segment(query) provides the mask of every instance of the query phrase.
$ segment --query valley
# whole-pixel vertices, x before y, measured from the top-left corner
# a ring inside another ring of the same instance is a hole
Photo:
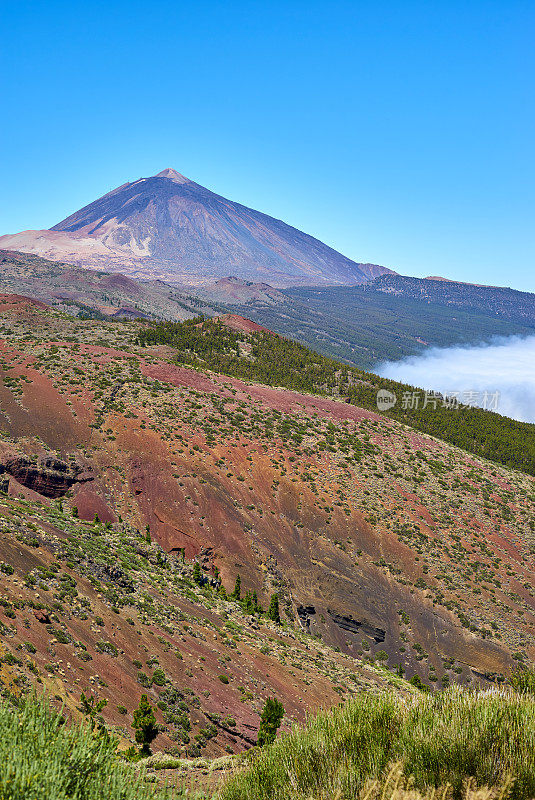
[[[201,314],[208,317],[229,313],[244,316],[277,333],[295,340],[322,354],[364,369],[372,369],[381,362],[423,353],[429,347],[464,346],[490,342],[497,337],[532,335],[535,328],[535,295],[477,286],[479,301],[472,305],[472,288],[465,297],[461,284],[421,280],[429,294],[429,286],[456,286],[464,298],[458,307],[436,294],[423,297],[421,292],[389,291],[391,286],[413,286],[419,280],[395,276],[372,279],[361,286],[292,288],[281,290],[262,282],[253,282],[230,276],[199,286],[181,286],[159,280],[136,279],[120,273],[86,268],[10,250],[0,250],[0,291],[34,297],[61,311],[80,317],[148,319],[182,321]]]

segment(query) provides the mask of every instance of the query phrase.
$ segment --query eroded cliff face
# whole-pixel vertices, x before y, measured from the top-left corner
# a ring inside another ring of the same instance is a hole
[[[246,749],[256,742],[261,709],[266,697],[275,695],[281,699],[286,711],[284,730],[294,721],[303,721],[307,712],[339,702],[341,697],[359,690],[376,691],[387,684],[385,672],[359,663],[288,626],[279,626],[262,616],[245,614],[238,603],[222,600],[210,582],[193,580],[192,562],[165,553],[158,545],[123,522],[110,525],[77,519],[66,506],[0,496],[0,563],[2,612],[0,616],[0,685],[18,696],[32,685],[60,701],[69,715],[77,716],[81,692],[108,700],[103,716],[125,742],[134,742],[130,724],[141,693],[148,693],[161,729],[155,747],[186,755],[214,755]]]
[[[73,461],[67,462],[55,456],[46,455],[32,458],[25,455],[17,455],[8,449],[3,454],[0,446],[0,474],[4,483],[4,488],[9,492],[9,475],[19,484],[38,494],[48,498],[58,498],[64,496],[74,485],[93,480],[93,475],[86,467]]]

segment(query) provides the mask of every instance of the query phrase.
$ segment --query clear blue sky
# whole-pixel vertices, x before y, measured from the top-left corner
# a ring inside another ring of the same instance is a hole
[[[410,275],[436,275],[535,290],[535,96],[535,5],[534,0],[385,2],[225,1],[33,2],[2,3],[0,166],[0,233],[49,226],[119,184],[172,167],[220,194],[276,216],[314,235],[358,261],[380,263]]]

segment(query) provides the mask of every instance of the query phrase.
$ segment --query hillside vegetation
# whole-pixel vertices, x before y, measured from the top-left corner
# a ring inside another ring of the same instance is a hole
[[[67,719],[80,720],[83,693],[100,706],[103,723],[120,737],[122,747],[134,746],[134,715],[146,694],[160,731],[151,744],[155,764],[212,760],[246,764],[258,739],[266,700],[276,698],[284,706],[280,735],[315,714],[363,692],[372,695],[390,688],[408,696],[424,685],[435,692],[452,684],[490,688],[505,682],[515,666],[535,662],[533,556],[535,552],[534,481],[530,476],[484,460],[372,410],[343,402],[350,390],[372,385],[375,378],[320,357],[238,318],[161,328],[131,322],[74,319],[27,298],[4,296],[0,300],[0,584],[0,681],[3,691],[20,698],[38,690],[56,699]]]
[[[413,800],[443,798],[530,800],[535,793],[535,700],[532,694],[509,691],[470,692],[456,688],[432,696],[419,694],[407,697],[391,691],[376,695],[361,693],[329,712],[323,712],[269,746],[252,750],[247,756],[227,760],[228,777],[220,789],[207,789],[204,800],[354,800],[368,798],[387,800]],[[195,763],[158,757],[147,760],[147,766],[163,774],[160,782],[152,771],[150,784],[144,766],[129,764],[118,749],[118,741],[110,730],[71,721],[50,706],[46,700],[31,695],[16,703],[0,698],[0,797],[4,800],[147,800],[177,800],[184,797],[202,798],[183,778]]]
[[[283,699],[289,719],[303,718],[299,706],[313,707],[337,701],[339,697],[363,687],[373,690],[389,681],[388,672],[367,667],[284,625],[274,623],[245,586],[241,597],[228,598],[220,583],[201,573],[198,561],[184,559],[182,553],[168,555],[156,542],[147,542],[147,534],[126,525],[79,520],[57,502],[49,507],[0,496],[0,686],[11,695],[26,696],[36,685],[64,701],[77,717],[81,691],[108,702],[101,712],[125,742],[132,743],[131,717],[142,692],[149,692],[161,730],[155,746],[189,757],[224,753],[230,746],[249,747],[254,743],[264,695],[276,692]],[[306,678],[295,698],[293,669],[297,663]]]
[[[31,696],[14,706],[6,699],[0,697],[0,800],[139,800],[164,800],[165,795],[146,783],[143,772],[135,769],[117,755],[117,739],[109,735],[95,735],[88,724],[66,724],[65,718],[49,706],[48,701]]]
[[[493,316],[497,319],[530,326],[535,329],[535,294],[504,287],[491,287],[453,281],[429,278],[422,279],[398,275],[385,275],[378,277],[367,285],[368,290],[384,292],[399,297],[411,298],[435,305],[452,307]]]
[[[239,731],[250,739],[258,723],[257,711],[241,701],[240,685],[259,703],[271,689],[254,686],[260,675],[282,668],[290,690],[284,706],[296,720],[327,701],[335,703],[351,682],[310,665],[292,678],[293,662],[308,663],[305,645],[284,638],[251,661],[249,654],[259,650],[254,625],[244,625],[251,647],[231,663],[224,659],[224,673],[233,679],[224,691],[218,677],[226,643],[213,640],[208,619],[189,608],[179,577],[191,581],[196,562],[213,591],[220,580],[229,593],[240,575],[243,598],[256,592],[258,604],[267,609],[274,593],[279,597],[282,620],[307,640],[337,647],[350,659],[376,662],[430,683],[484,681],[508,674],[513,661],[533,659],[533,554],[535,547],[532,478],[485,461],[379,414],[341,401],[336,386],[310,394],[243,381],[175,363],[178,355],[200,367],[204,362],[193,353],[163,346],[139,347],[131,341],[140,324],[72,320],[35,304],[7,297],[2,306],[2,405],[0,453],[1,484],[10,497],[0,499],[2,526],[0,558],[15,571],[2,580],[7,612],[21,618],[11,644],[14,657],[26,622],[40,671],[52,681],[63,672],[70,687],[84,674],[62,668],[61,659],[71,662],[72,645],[60,643],[56,658],[48,650],[47,628],[19,603],[38,602],[60,618],[73,642],[83,642],[92,658],[91,672],[115,687],[115,705],[129,708],[147,670],[132,645],[132,627],[167,675],[179,668],[161,624],[147,626],[146,590],[152,596],[159,557],[169,559],[164,597],[183,613],[201,617],[189,633],[177,618],[171,633],[183,636],[179,677],[194,693],[211,692],[202,702],[208,713],[234,717]],[[277,380],[284,368],[296,385],[307,385],[307,357],[316,371],[312,384],[330,379],[330,372],[299,346],[269,335],[260,342],[282,348],[266,360],[266,380]],[[215,343],[200,335],[199,348],[212,348],[214,366],[232,357],[240,368],[256,369],[252,338],[212,323]],[[55,610],[72,580],[91,613],[79,607],[75,619],[68,608]],[[118,584],[126,607],[92,583]],[[228,732],[207,740],[207,747],[225,751]],[[212,625],[231,609],[219,595]],[[114,633],[126,658],[106,652]],[[75,542],[77,547],[58,546],[49,532],[52,525],[58,539]],[[125,575],[104,571],[110,557]],[[187,326],[179,331],[202,333],[204,327]],[[244,626],[234,604],[232,622]]]
[[[405,393],[412,395],[415,387],[386,379],[340,363],[310,350],[304,346],[266,331],[249,333],[231,330],[220,321],[198,318],[181,323],[158,323],[140,331],[137,340],[141,345],[168,344],[178,351],[177,359],[182,363],[203,367],[239,378],[301,391],[340,396],[355,405],[377,411],[377,393],[382,387],[396,394],[399,402],[385,414],[416,429],[433,435],[477,455],[533,475],[535,471],[535,425],[516,421],[475,407],[463,406],[455,408],[443,407],[441,400],[426,407],[403,408],[402,398]]]
[[[385,360],[396,360],[425,351],[426,346],[444,347],[473,345],[491,341],[495,336],[532,335],[535,331],[535,296],[531,294],[478,287],[477,297],[473,292],[459,305],[446,302],[442,295],[431,291],[434,285],[451,286],[445,282],[419,280],[430,297],[397,290],[398,285],[405,289],[405,283],[418,280],[388,275],[361,286],[343,287],[339,286],[298,288],[286,289],[275,297],[261,296],[251,299],[243,291],[243,300],[227,298],[227,310],[243,315],[280,334],[296,340],[323,354],[365,369],[373,369],[374,365]],[[202,295],[213,304],[226,302],[219,293],[205,289]],[[500,291],[509,293],[504,304]]]
[[[422,695],[407,700],[396,694],[385,693],[375,696],[360,694],[343,705],[310,721],[304,729],[296,729],[259,754],[250,767],[229,783],[222,793],[222,800],[330,800],[355,800],[371,778],[384,779],[391,764],[398,761],[405,776],[413,776],[416,786],[423,790],[449,784],[455,796],[460,798],[467,778],[472,777],[479,786],[495,787],[507,783],[510,796],[516,800],[532,798],[535,792],[535,701],[532,695],[493,691],[480,693],[452,689],[432,696]]]

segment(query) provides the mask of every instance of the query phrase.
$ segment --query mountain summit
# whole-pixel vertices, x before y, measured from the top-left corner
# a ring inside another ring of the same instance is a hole
[[[172,168],[167,168],[155,175],[122,185],[71,215],[47,231],[29,231],[0,237],[0,247],[39,254],[53,260],[63,260],[94,268],[116,269],[136,277],[155,278],[190,285],[208,283],[231,274],[245,280],[262,281],[281,287],[294,285],[359,284],[391,270],[376,265],[356,263],[318,240],[279,220],[218,195],[182,175]]]
[[[170,179],[177,183],[188,183],[192,182],[189,179],[182,175],[172,168],[166,168],[156,175],[155,177],[169,178]]]

